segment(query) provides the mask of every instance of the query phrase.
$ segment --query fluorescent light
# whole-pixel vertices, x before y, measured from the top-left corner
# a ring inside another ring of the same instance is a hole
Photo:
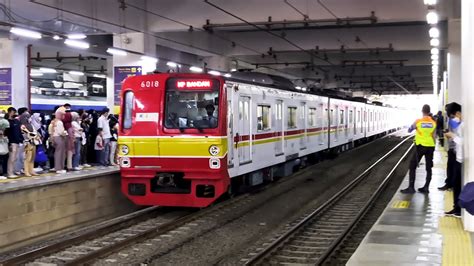
[[[434,27],[430,28],[429,32],[429,36],[432,38],[439,38],[440,34],[440,32],[438,28]]]
[[[114,55],[122,56],[126,56],[128,53],[125,51],[120,49],[112,48],[108,48],[107,51],[107,53]]]
[[[306,89],[308,88],[304,87],[303,86],[302,91],[306,91],[305,92],[308,90]]]
[[[226,73],[225,75],[224,73],[224,77],[230,78],[231,76],[231,74],[230,73]]]
[[[437,1],[438,0],[424,0],[424,4],[427,5],[436,5]]]
[[[54,35],[53,38],[54,40],[58,40],[63,39],[58,35]]]
[[[439,60],[432,60],[432,65],[439,65]]]
[[[214,70],[210,70],[209,72],[208,70],[208,74],[216,76],[220,76],[222,74],[219,72]]]
[[[67,35],[68,39],[69,39],[79,40],[84,39],[88,37],[84,34],[80,33],[78,34],[71,34]]]
[[[90,47],[89,43],[83,41],[68,39],[66,39],[64,43],[69,46],[74,47],[81,49],[88,49]]]
[[[172,68],[178,67],[178,64],[174,62],[170,61],[169,62],[168,61],[166,65],[170,67],[174,67]]]
[[[435,54],[432,54],[431,57],[432,60],[438,60],[439,59],[439,55]]]
[[[438,22],[438,14],[434,11],[429,11],[427,15],[426,14],[426,19],[428,23],[429,24],[437,24]]]
[[[93,84],[92,87],[95,88],[99,88],[99,89],[103,88],[103,86],[98,84]]]
[[[101,74],[93,74],[93,77],[100,78],[104,78],[104,79],[108,76]]]
[[[430,40],[430,45],[433,46],[439,46],[440,42],[439,39],[435,38],[434,38]]]
[[[192,66],[190,67],[190,71],[195,72],[200,72],[198,73],[203,72],[203,69],[198,67]]]
[[[17,35],[29,38],[37,39],[41,39],[42,37],[41,33],[34,31],[29,30],[15,27],[10,28],[10,32],[16,35]]]
[[[76,71],[69,71],[68,73],[72,75],[80,76],[84,76],[84,72]]]
[[[39,72],[33,72],[29,74],[31,75],[29,76],[36,77],[43,76],[43,73]]]
[[[431,50],[431,54],[434,55],[439,55],[439,49],[437,48],[432,48]]]
[[[142,55],[140,59],[144,61],[152,62],[157,63],[158,61],[158,59],[154,57],[144,55],[143,57]]]
[[[300,90],[301,90],[301,87],[300,86],[296,86],[295,89]]]
[[[39,70],[44,73],[56,73],[57,71],[55,69],[49,68],[40,68]]]
[[[234,68],[233,68],[229,71],[232,72],[234,72],[238,70]]]

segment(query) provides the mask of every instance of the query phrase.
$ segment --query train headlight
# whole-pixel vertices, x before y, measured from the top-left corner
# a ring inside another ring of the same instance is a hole
[[[220,150],[220,148],[219,147],[215,145],[211,145],[209,148],[209,153],[213,156],[217,156],[219,154]]]
[[[120,150],[121,154],[126,155],[128,155],[129,151],[129,147],[126,145],[122,144],[121,146],[120,144]]]
[[[120,165],[120,167],[125,168],[129,168],[131,165],[130,158],[128,157],[122,157],[119,159]]]

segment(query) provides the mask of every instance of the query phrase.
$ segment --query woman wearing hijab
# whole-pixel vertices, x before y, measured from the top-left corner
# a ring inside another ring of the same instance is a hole
[[[71,113],[72,117],[72,131],[74,138],[74,152],[72,166],[72,170],[77,171],[82,170],[82,166],[80,168],[81,156],[82,136],[83,130],[81,127],[81,120],[79,115],[76,111]]]
[[[24,172],[25,176],[30,177],[34,175],[39,175],[34,172],[34,163],[36,151],[36,145],[39,144],[39,139],[38,135],[36,131],[33,127],[31,123],[31,116],[28,112],[24,112],[20,117],[21,130],[23,134],[24,140],[24,150],[25,154],[24,165]]]
[[[52,138],[52,144],[55,148],[54,153],[54,166],[57,174],[62,174],[66,173],[64,166],[66,154],[66,138],[68,134],[65,129],[62,120],[66,112],[64,107],[61,107],[56,110],[55,114],[55,118],[50,124],[49,131]]]

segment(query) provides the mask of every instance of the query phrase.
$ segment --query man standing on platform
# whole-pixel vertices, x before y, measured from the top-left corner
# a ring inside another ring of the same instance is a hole
[[[425,156],[426,174],[426,181],[424,186],[418,189],[419,192],[425,193],[429,193],[429,185],[432,177],[433,157],[436,141],[435,137],[436,123],[430,116],[430,106],[425,104],[422,108],[423,117],[421,119],[417,119],[411,127],[410,126],[409,133],[416,129],[415,140],[416,148],[412,158],[411,158],[409,170],[409,187],[400,191],[403,193],[416,193],[414,186],[416,177],[416,169],[422,157]]]
[[[445,133],[445,135],[448,139],[454,143],[455,160],[452,167],[452,174],[453,198],[453,208],[451,211],[444,213],[447,215],[451,215],[457,217],[461,217],[461,209],[459,205],[458,200],[462,187],[462,174],[463,152],[463,138],[462,129],[463,127],[461,109],[461,105],[455,102],[448,104],[447,110],[447,114],[450,119],[450,126],[452,130],[449,132]]]

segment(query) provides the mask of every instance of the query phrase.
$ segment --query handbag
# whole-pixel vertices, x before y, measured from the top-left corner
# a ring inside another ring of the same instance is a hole
[[[8,146],[9,141],[7,137],[0,137],[0,155],[5,155],[9,153],[9,144]]]
[[[38,163],[43,163],[48,161],[48,157],[46,153],[43,145],[39,145],[36,147],[36,151],[35,162]]]

